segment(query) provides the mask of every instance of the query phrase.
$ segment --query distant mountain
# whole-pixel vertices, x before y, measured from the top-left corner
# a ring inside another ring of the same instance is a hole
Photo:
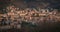
[[[60,3],[59,5],[60,0],[17,0],[14,2],[12,3],[18,7],[22,7],[22,8],[26,7],[33,8],[39,7],[42,8],[46,8],[50,7],[51,8],[55,8],[59,9],[60,5]]]
[[[60,4],[60,0],[0,0],[0,8],[7,6],[10,2],[11,3],[20,8],[28,8],[26,7],[33,8],[39,7],[42,8],[46,8],[50,7],[51,8],[55,8],[59,9],[60,5],[59,2]]]

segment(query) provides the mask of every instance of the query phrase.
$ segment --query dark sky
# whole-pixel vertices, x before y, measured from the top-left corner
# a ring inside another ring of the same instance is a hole
[[[37,8],[35,7],[44,8],[58,8],[56,9],[60,8],[60,0],[11,0],[13,1],[9,0],[0,0],[0,8],[8,5],[7,4],[11,3],[10,2],[12,3],[16,6],[20,8],[28,8],[26,7],[31,8]]]
[[[0,0],[0,11],[3,7],[4,9],[10,2],[10,0]]]
[[[25,7],[34,8],[38,7],[43,8],[58,8],[56,9],[60,8],[60,0],[18,0],[14,2],[15,5],[21,7],[20,6],[21,5],[22,8],[23,5],[23,7],[27,6]],[[20,3],[21,3],[23,4],[19,4]],[[17,4],[18,5],[16,5],[16,4]]]

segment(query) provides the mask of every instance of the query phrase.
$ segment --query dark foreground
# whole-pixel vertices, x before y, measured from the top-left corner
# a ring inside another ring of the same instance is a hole
[[[22,22],[21,26],[22,27],[18,29],[16,28],[4,29],[0,29],[0,32],[60,32],[60,22],[45,22],[40,24],[39,22],[39,24],[35,24],[24,22]]]

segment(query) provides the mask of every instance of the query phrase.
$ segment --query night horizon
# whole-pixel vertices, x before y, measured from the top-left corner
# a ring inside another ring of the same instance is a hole
[[[60,32],[60,0],[0,0],[0,32]]]

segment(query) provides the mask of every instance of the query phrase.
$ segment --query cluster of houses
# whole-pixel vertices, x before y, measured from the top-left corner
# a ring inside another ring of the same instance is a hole
[[[40,23],[38,22],[47,20],[48,21],[53,20],[57,21],[56,20],[60,19],[60,15],[59,17],[57,16],[58,12],[57,9],[55,9],[51,12],[47,9],[39,9],[37,10],[33,8],[34,9],[29,8],[23,9],[22,10],[13,6],[9,6],[8,8],[7,6],[7,12],[9,13],[4,14],[0,14],[0,22],[2,19],[6,19],[4,21],[8,22],[6,21],[10,22],[8,21],[12,22],[11,25],[14,25],[14,23],[17,24],[17,23],[21,23],[21,21],[31,22],[35,23],[34,22],[38,23],[36,22]],[[16,21],[16,22],[15,23],[15,21]]]
[[[27,19],[31,19],[37,17],[39,18],[40,17],[46,16],[47,17],[51,15],[52,18],[53,15],[56,16],[58,12],[57,9],[54,9],[54,10],[50,12],[49,9],[40,9],[36,10],[34,7],[33,9],[29,8],[23,9],[17,8],[13,6],[11,6],[7,7],[7,10],[6,10],[8,13],[2,15],[2,14],[0,15],[7,18],[7,21],[9,16],[11,20],[15,20],[15,18],[18,19],[22,19],[20,20]]]

